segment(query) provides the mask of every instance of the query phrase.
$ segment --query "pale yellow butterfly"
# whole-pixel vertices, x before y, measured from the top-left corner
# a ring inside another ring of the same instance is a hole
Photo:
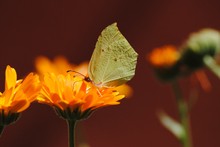
[[[88,72],[88,76],[90,77],[86,77],[85,80],[90,81],[99,87],[116,87],[127,82],[128,81],[132,79],[135,74],[136,65],[137,63],[137,59],[138,55],[126,39],[121,33],[118,28],[116,23],[112,23],[114,24],[108,26],[102,31],[100,37],[99,35],[98,40],[96,43],[95,48],[90,61],[89,63]]]

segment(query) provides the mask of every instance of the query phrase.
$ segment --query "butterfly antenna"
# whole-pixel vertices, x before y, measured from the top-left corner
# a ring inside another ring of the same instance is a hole
[[[68,72],[73,72],[78,74],[84,77],[86,77],[86,76],[79,72],[72,70],[68,70],[65,72],[70,73]]]
[[[67,73],[72,72],[76,73],[84,77],[84,80],[88,82],[91,82],[91,79],[88,77],[79,72],[72,70],[67,70]]]

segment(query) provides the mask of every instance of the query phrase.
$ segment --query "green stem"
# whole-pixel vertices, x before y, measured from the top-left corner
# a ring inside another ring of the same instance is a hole
[[[76,121],[74,120],[67,120],[68,128],[68,135],[69,139],[68,137],[69,141],[69,147],[75,147],[75,129]]]
[[[183,147],[193,147],[192,143],[191,134],[190,121],[189,108],[187,104],[183,98],[183,97],[180,86],[179,85],[177,81],[174,81],[172,85],[173,90],[176,97],[178,107],[179,115],[181,122],[182,125],[184,129],[184,133],[181,139],[180,140],[181,142]]]
[[[2,134],[5,126],[4,125],[0,125],[0,138]]]

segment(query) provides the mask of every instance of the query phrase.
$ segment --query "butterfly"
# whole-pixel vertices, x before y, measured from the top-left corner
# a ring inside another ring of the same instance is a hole
[[[122,35],[117,26],[117,23],[113,23],[105,28],[101,33],[101,35],[99,36],[97,41],[91,58],[89,63],[88,70],[88,77],[85,78],[86,81],[90,81],[94,84],[99,87],[116,87],[123,84],[132,79],[135,74],[135,72],[137,61],[138,54],[135,51],[123,35]]]

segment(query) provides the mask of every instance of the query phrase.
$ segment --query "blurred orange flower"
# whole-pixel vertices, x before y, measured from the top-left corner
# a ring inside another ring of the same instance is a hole
[[[30,103],[34,101],[39,92],[41,87],[40,85],[39,78],[38,76],[31,73],[23,80],[22,79],[18,80],[17,79],[17,75],[15,69],[10,67],[11,66],[7,66],[5,73],[5,91],[2,93],[0,93],[0,113],[4,113],[6,115],[10,113],[19,113],[23,111],[29,107]]]
[[[69,63],[69,61],[63,56],[58,56],[53,59],[55,60],[50,60],[46,57],[44,56],[40,56],[36,58],[35,62],[35,66],[37,71],[42,78],[42,75],[49,72],[52,73],[57,74],[61,74],[66,75],[68,70],[72,70],[81,73],[81,74],[86,76],[87,74],[88,66],[88,62],[82,62],[81,64],[77,65]],[[126,84],[119,86],[114,89],[118,91],[122,94],[126,95],[126,97],[131,97],[133,93],[133,91],[131,87],[129,85]]]
[[[88,62],[84,62],[78,65],[73,64],[69,63],[69,61],[63,56],[59,56],[55,57],[52,61],[47,58],[48,57],[42,56],[38,56],[35,61],[35,65],[37,72],[41,75],[48,72],[56,74],[62,74],[66,75],[68,70],[73,70],[78,72],[84,75],[86,75],[87,74]]]
[[[74,77],[69,74],[64,75],[60,74],[61,75],[56,75],[52,73],[46,73],[42,82],[42,90],[41,94],[38,98],[39,103],[44,103],[49,105],[59,110],[59,112],[64,112],[68,111],[71,113],[75,113],[74,117],[76,115],[78,120],[85,116],[84,113],[90,114],[92,111],[98,108],[110,105],[115,105],[120,104],[119,100],[123,99],[125,95],[120,95],[119,92],[109,88],[101,88],[99,89],[92,84],[83,80],[83,78],[78,76]]]
[[[171,45],[166,45],[168,46],[159,47],[161,48],[156,48],[148,55],[147,56],[147,60],[149,60],[150,64],[155,68],[166,68],[166,67],[168,68],[174,65],[180,58],[180,53],[178,52],[176,47]]]
[[[163,47],[153,49],[151,53],[146,56],[147,60],[148,61],[158,77],[160,79],[163,81],[171,81],[177,77],[178,76],[182,74],[182,65],[181,67],[180,62],[181,55],[180,53],[175,46],[171,45],[167,45],[165,46],[161,46]]]

